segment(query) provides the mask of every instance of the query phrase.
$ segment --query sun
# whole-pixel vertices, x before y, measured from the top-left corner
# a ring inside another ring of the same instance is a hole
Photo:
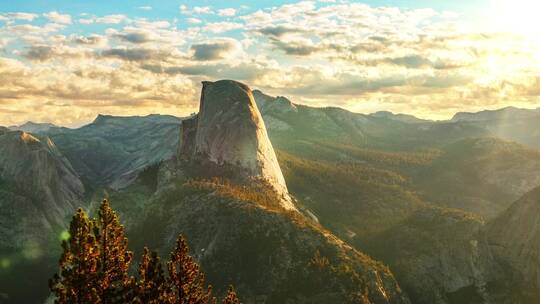
[[[488,18],[491,24],[497,31],[508,32],[523,35],[540,35],[540,18],[538,14],[540,10],[540,1],[536,0],[492,0]],[[536,37],[529,37],[538,41],[538,36]]]

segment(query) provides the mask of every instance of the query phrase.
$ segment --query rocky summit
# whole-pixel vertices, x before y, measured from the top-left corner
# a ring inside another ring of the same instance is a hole
[[[40,139],[28,133],[21,131],[13,131],[3,128],[0,132],[0,192],[0,208],[10,211],[2,213],[0,232],[0,242],[3,248],[10,248],[17,250],[30,242],[46,240],[48,232],[54,232],[56,228],[65,226],[65,221],[83,200],[84,187],[68,160],[64,157],[49,138]]]
[[[182,122],[183,135],[179,158],[182,161],[192,164],[197,163],[209,168],[213,172],[223,172],[229,178],[244,180],[256,180],[263,181],[282,197],[282,207],[289,210],[296,209],[290,198],[276,155],[267,134],[266,128],[250,88],[242,83],[230,80],[222,80],[215,82],[203,82],[200,105],[200,109],[198,114]]]

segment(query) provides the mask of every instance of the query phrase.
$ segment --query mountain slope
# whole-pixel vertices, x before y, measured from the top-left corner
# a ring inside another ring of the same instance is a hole
[[[475,113],[458,113],[450,120],[464,125],[476,126],[489,131],[494,136],[513,141],[536,148],[540,148],[540,119],[540,109],[521,109],[513,107],[509,107],[491,111],[483,111]]]
[[[59,151],[51,140],[47,138],[39,139],[28,133],[0,128],[0,299],[1,303],[31,303],[46,296],[47,291],[45,282],[51,273],[51,268],[59,253],[58,243],[75,208],[86,205],[83,201],[85,190],[81,181],[69,162]]]
[[[17,225],[25,229],[45,229],[49,230],[57,226],[64,226],[64,220],[82,200],[84,192],[84,188],[76,173],[69,162],[59,151],[51,140],[47,138],[41,140],[28,133],[17,131],[0,130],[0,178],[3,182],[2,189],[6,199],[2,200],[3,210],[14,212],[21,216],[24,223],[26,219],[32,223]],[[28,234],[18,235],[16,239],[4,235],[0,240],[3,246],[17,247],[24,241],[24,235],[38,237],[39,234]],[[17,204],[8,198],[14,196],[20,197],[31,204]],[[17,220],[11,215],[3,214],[6,218],[3,224]],[[4,233],[9,234],[10,227],[6,227]]]
[[[432,165],[421,168],[413,177],[415,186],[426,199],[444,206],[470,211],[488,218],[492,218],[507,208],[510,203],[532,189],[540,185],[540,151],[514,143],[494,138],[476,138],[461,140],[442,148],[440,156],[434,159]]]
[[[387,268],[347,245],[317,223],[284,204],[282,195],[272,176],[258,173],[254,175],[249,166],[240,163],[230,164],[210,156],[215,152],[181,154],[186,151],[206,151],[197,149],[197,142],[202,142],[207,147],[221,147],[217,152],[226,151],[233,147],[222,146],[228,132],[199,132],[199,130],[214,130],[214,121],[220,121],[220,115],[225,111],[209,111],[213,116],[198,120],[196,132],[186,132],[196,136],[196,140],[184,140],[178,156],[178,161],[165,162],[160,169],[158,193],[148,204],[145,213],[145,220],[132,234],[142,236],[141,245],[150,242],[163,251],[167,250],[178,233],[186,234],[192,245],[193,252],[200,262],[210,281],[217,286],[235,285],[246,303],[408,303],[408,300]],[[231,103],[236,105],[230,117],[239,117],[247,121],[233,121],[238,127],[246,123],[255,123],[254,130],[265,128],[262,120],[253,119],[253,114],[258,112],[255,103],[243,93],[237,95],[239,87],[250,96],[250,90],[245,85],[230,81],[218,82],[220,95],[208,100],[206,95],[209,84],[204,84],[201,102]],[[252,132],[243,135],[248,137],[241,140],[254,141],[254,147],[268,145],[262,151],[272,149],[267,138]],[[243,151],[248,159],[259,156],[261,149],[248,149]],[[273,173],[281,175],[281,171],[276,162]],[[196,124],[188,122],[185,130]],[[218,124],[227,130],[228,125]]]
[[[535,303],[540,295],[540,270],[538,266],[540,263],[540,223],[539,219],[540,209],[540,186],[525,195],[514,203],[503,213],[491,222],[486,229],[488,237],[489,245],[495,257],[508,273],[512,280],[508,282],[521,287],[520,289],[515,288],[516,293],[525,298],[525,303]]]
[[[179,126],[182,120],[172,116],[152,115],[141,117],[118,117],[99,115],[94,122],[78,129],[53,129],[47,133],[55,142],[59,148],[66,156],[81,175],[86,184],[90,187],[104,186],[116,189],[124,188],[135,180],[139,172],[150,165],[171,158],[176,151],[179,137]]]

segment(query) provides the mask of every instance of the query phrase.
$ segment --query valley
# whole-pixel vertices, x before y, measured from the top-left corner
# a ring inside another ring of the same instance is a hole
[[[123,220],[136,254],[149,245],[163,253],[170,251],[178,232],[187,235],[194,254],[214,286],[235,285],[246,303],[472,303],[534,303],[539,276],[525,266],[537,260],[535,247],[538,221],[532,218],[540,184],[540,149],[534,134],[524,135],[523,128],[532,129],[540,119],[539,111],[507,108],[491,112],[459,113],[450,121],[432,121],[384,112],[364,115],[337,108],[315,108],[293,103],[285,97],[273,97],[233,81],[204,82],[200,114],[181,118],[170,116],[119,117],[100,115],[91,124],[75,129],[30,123],[19,127],[0,128],[2,159],[0,159],[1,251],[9,269],[22,269],[42,260],[46,266],[38,277],[45,282],[50,275],[51,259],[59,253],[58,241],[76,207],[85,207],[92,214],[103,197],[108,197]],[[44,300],[47,294],[45,283],[37,294],[21,295],[19,290],[0,289],[7,302]],[[9,281],[25,282],[11,271],[1,271],[2,287]],[[309,268],[317,253],[329,262],[322,268]],[[515,229],[500,229],[511,224]]]

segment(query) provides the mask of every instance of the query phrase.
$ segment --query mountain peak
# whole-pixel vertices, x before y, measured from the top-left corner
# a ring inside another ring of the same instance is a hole
[[[30,133],[43,133],[48,131],[52,128],[56,128],[57,126],[51,123],[36,123],[31,121],[27,121],[27,122],[21,125],[17,126],[11,126],[9,129],[13,130],[22,131]]]
[[[287,209],[296,209],[292,203],[272,145],[268,137],[265,125],[254,99],[251,89],[246,85],[236,81],[228,80],[222,80],[214,82],[204,81],[201,94],[200,109],[197,115],[182,122],[183,132],[179,158],[184,161],[201,164],[213,167],[212,172],[225,172],[237,179],[256,179],[265,181],[280,195],[284,198],[282,206]]]

